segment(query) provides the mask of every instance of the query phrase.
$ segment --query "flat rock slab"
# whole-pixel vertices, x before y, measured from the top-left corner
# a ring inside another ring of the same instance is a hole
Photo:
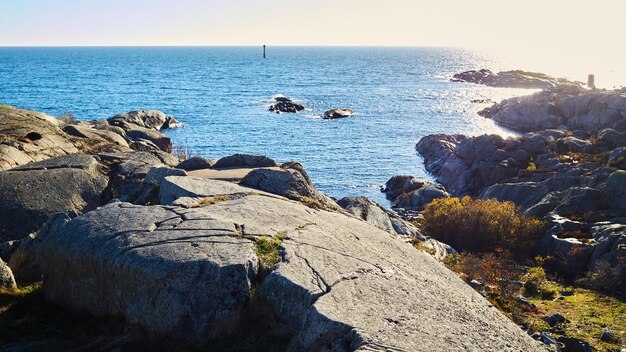
[[[540,351],[541,347],[482,297],[434,259],[366,222],[338,213],[312,209],[297,202],[249,192],[240,197],[229,198],[192,209],[162,206],[133,206],[126,203],[111,204],[79,217],[48,233],[37,249],[37,256],[45,272],[44,292],[48,299],[69,307],[85,310],[97,315],[119,315],[150,330],[187,337],[214,337],[223,332],[239,318],[238,313],[249,297],[252,282],[262,280],[254,294],[268,304],[276,319],[296,330],[290,349],[296,351]],[[253,238],[259,236],[281,237],[280,261],[266,277],[259,277]]]
[[[235,168],[203,169],[195,170],[188,172],[188,175],[199,178],[211,179],[229,181],[238,181],[242,179],[252,171],[257,168]],[[280,167],[269,167],[266,169],[280,170]]]

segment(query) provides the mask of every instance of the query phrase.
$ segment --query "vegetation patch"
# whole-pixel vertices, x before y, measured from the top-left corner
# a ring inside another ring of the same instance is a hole
[[[9,105],[6,105],[0,104],[0,109],[15,109],[15,108]]]
[[[626,302],[588,290],[580,288],[567,288],[553,283],[560,292],[568,291],[572,294],[556,299],[544,299],[538,296],[530,297],[529,301],[536,306],[536,311],[527,313],[526,321],[530,325],[557,336],[566,336],[578,338],[587,341],[598,351],[615,351],[626,347]],[[563,315],[568,321],[550,328],[542,319],[556,313]],[[602,341],[601,337],[604,330],[608,330],[614,333],[614,338],[609,341]]]
[[[327,207],[317,200],[313,198],[304,196],[299,198],[298,197],[298,201],[307,206],[314,209],[327,210]]]
[[[198,202],[188,207],[191,208],[196,208],[203,207],[226,201],[231,200],[231,197],[228,195],[216,195],[218,196],[201,198]]]
[[[461,199],[457,198],[438,198],[428,204],[422,214],[424,218],[416,223],[425,235],[429,236],[448,244],[458,250],[482,253],[487,252],[493,252],[497,249],[501,248],[522,257],[531,251],[544,229],[544,223],[538,219],[526,217],[518,213],[515,204],[511,202],[503,202],[492,199],[482,200],[475,199],[466,196]]]
[[[275,236],[271,237],[254,237],[255,247],[255,252],[262,264],[266,268],[270,268],[277,264],[280,260],[280,253],[279,248],[286,234],[282,232],[278,232]]]

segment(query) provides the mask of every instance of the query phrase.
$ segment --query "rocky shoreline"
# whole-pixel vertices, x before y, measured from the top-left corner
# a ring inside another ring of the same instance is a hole
[[[527,133],[519,137],[504,139],[496,134],[471,137],[460,135],[431,135],[421,138],[415,146],[417,153],[423,158],[426,170],[434,176],[438,185],[409,176],[397,176],[389,181],[385,190],[394,207],[407,210],[412,217],[434,198],[452,196],[457,197],[468,196],[514,202],[526,216],[541,218],[550,226],[537,246],[536,253],[550,258],[552,268],[559,275],[572,280],[583,274],[604,268],[607,264],[617,272],[626,272],[626,162],[626,90],[589,90],[567,84],[557,85],[531,95],[507,99],[484,110],[480,114],[503,126]],[[614,290],[616,295],[626,295],[626,283],[616,280]]]
[[[255,332],[244,329],[255,321],[265,336],[280,332],[287,344],[282,347],[292,351],[317,351],[392,350],[425,351],[459,349],[469,350],[540,351],[544,348],[439,262],[451,248],[422,236],[414,225],[364,197],[349,197],[336,201],[317,190],[299,161],[280,163],[263,156],[235,155],[216,160],[195,157],[183,160],[171,154],[172,144],[158,129],[177,124],[160,112],[141,111],[117,115],[105,121],[77,122],[70,119],[63,121],[38,112],[0,107],[0,158],[1,270],[3,290],[14,290],[28,283],[42,281],[43,298],[68,312],[86,314],[93,320],[119,318],[124,331],[138,326],[142,338],[173,337],[201,348],[229,338],[236,340]],[[52,349],[50,342],[32,335],[26,339],[11,333],[7,348],[39,350]],[[426,242],[432,255],[416,250],[407,240],[416,238]],[[126,335],[108,348],[124,349],[134,338]],[[54,341],[57,350],[77,342],[66,336]],[[86,343],[97,349],[100,338]]]

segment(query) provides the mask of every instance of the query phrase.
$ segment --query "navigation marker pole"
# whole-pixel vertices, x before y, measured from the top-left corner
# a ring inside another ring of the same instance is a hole
[[[266,45],[263,45],[263,57],[265,60],[266,56]]]

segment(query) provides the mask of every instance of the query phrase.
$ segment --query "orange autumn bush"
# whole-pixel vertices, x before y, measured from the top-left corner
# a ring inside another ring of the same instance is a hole
[[[418,224],[424,234],[450,245],[457,250],[482,253],[487,252],[492,252],[497,248],[504,248],[516,257],[524,257],[531,252],[544,229],[543,222],[535,218],[531,218],[518,214],[515,204],[511,202],[503,202],[492,199],[483,200],[475,199],[467,196],[462,198],[438,198],[429,204],[422,213],[423,218]]]

